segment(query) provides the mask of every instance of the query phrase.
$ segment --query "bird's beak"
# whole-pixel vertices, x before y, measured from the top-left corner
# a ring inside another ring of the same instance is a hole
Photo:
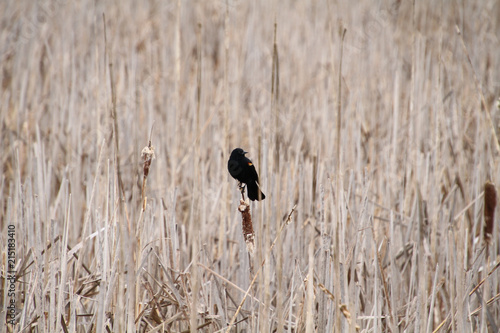
[[[244,151],[243,153],[244,155],[248,153],[249,152]]]

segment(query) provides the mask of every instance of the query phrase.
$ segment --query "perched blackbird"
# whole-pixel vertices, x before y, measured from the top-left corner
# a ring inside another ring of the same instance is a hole
[[[260,190],[258,182],[258,175],[255,168],[253,164],[245,155],[247,152],[240,148],[237,148],[232,151],[229,161],[228,159],[228,169],[231,176],[242,183],[246,184],[247,188],[248,196],[252,201],[265,199],[265,196]],[[260,198],[258,197],[260,192]]]

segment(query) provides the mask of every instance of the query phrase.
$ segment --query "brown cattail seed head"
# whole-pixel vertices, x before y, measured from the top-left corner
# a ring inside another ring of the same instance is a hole
[[[496,189],[494,184],[489,181],[485,183],[484,188],[484,236],[486,241],[490,240],[493,233],[494,225],[494,217],[497,200]]]

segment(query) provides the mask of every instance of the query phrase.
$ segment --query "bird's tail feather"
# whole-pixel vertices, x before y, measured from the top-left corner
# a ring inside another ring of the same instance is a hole
[[[261,192],[259,186],[256,182],[252,182],[254,183],[247,184],[247,190],[249,199],[253,201],[258,200],[259,200],[259,191],[260,193],[260,200],[266,199],[264,193]]]

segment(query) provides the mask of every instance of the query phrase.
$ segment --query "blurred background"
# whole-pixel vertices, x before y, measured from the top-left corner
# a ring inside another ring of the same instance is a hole
[[[415,2],[405,1],[143,1],[7,1],[0,2],[0,170],[1,316],[7,315],[7,305],[14,298],[17,315],[7,331],[148,332],[213,332],[230,329],[235,332],[456,331],[493,332],[500,326],[498,258],[500,252],[496,197],[484,196],[485,183],[495,193],[499,183],[500,57],[500,3],[496,1]],[[248,255],[242,233],[237,182],[227,174],[227,159],[236,146],[245,149],[257,169],[266,200],[250,204],[255,234],[255,253]],[[9,226],[15,226],[15,297],[9,296],[7,244]],[[150,140],[155,152],[145,188],[147,202],[143,211],[143,161],[140,153]]]

